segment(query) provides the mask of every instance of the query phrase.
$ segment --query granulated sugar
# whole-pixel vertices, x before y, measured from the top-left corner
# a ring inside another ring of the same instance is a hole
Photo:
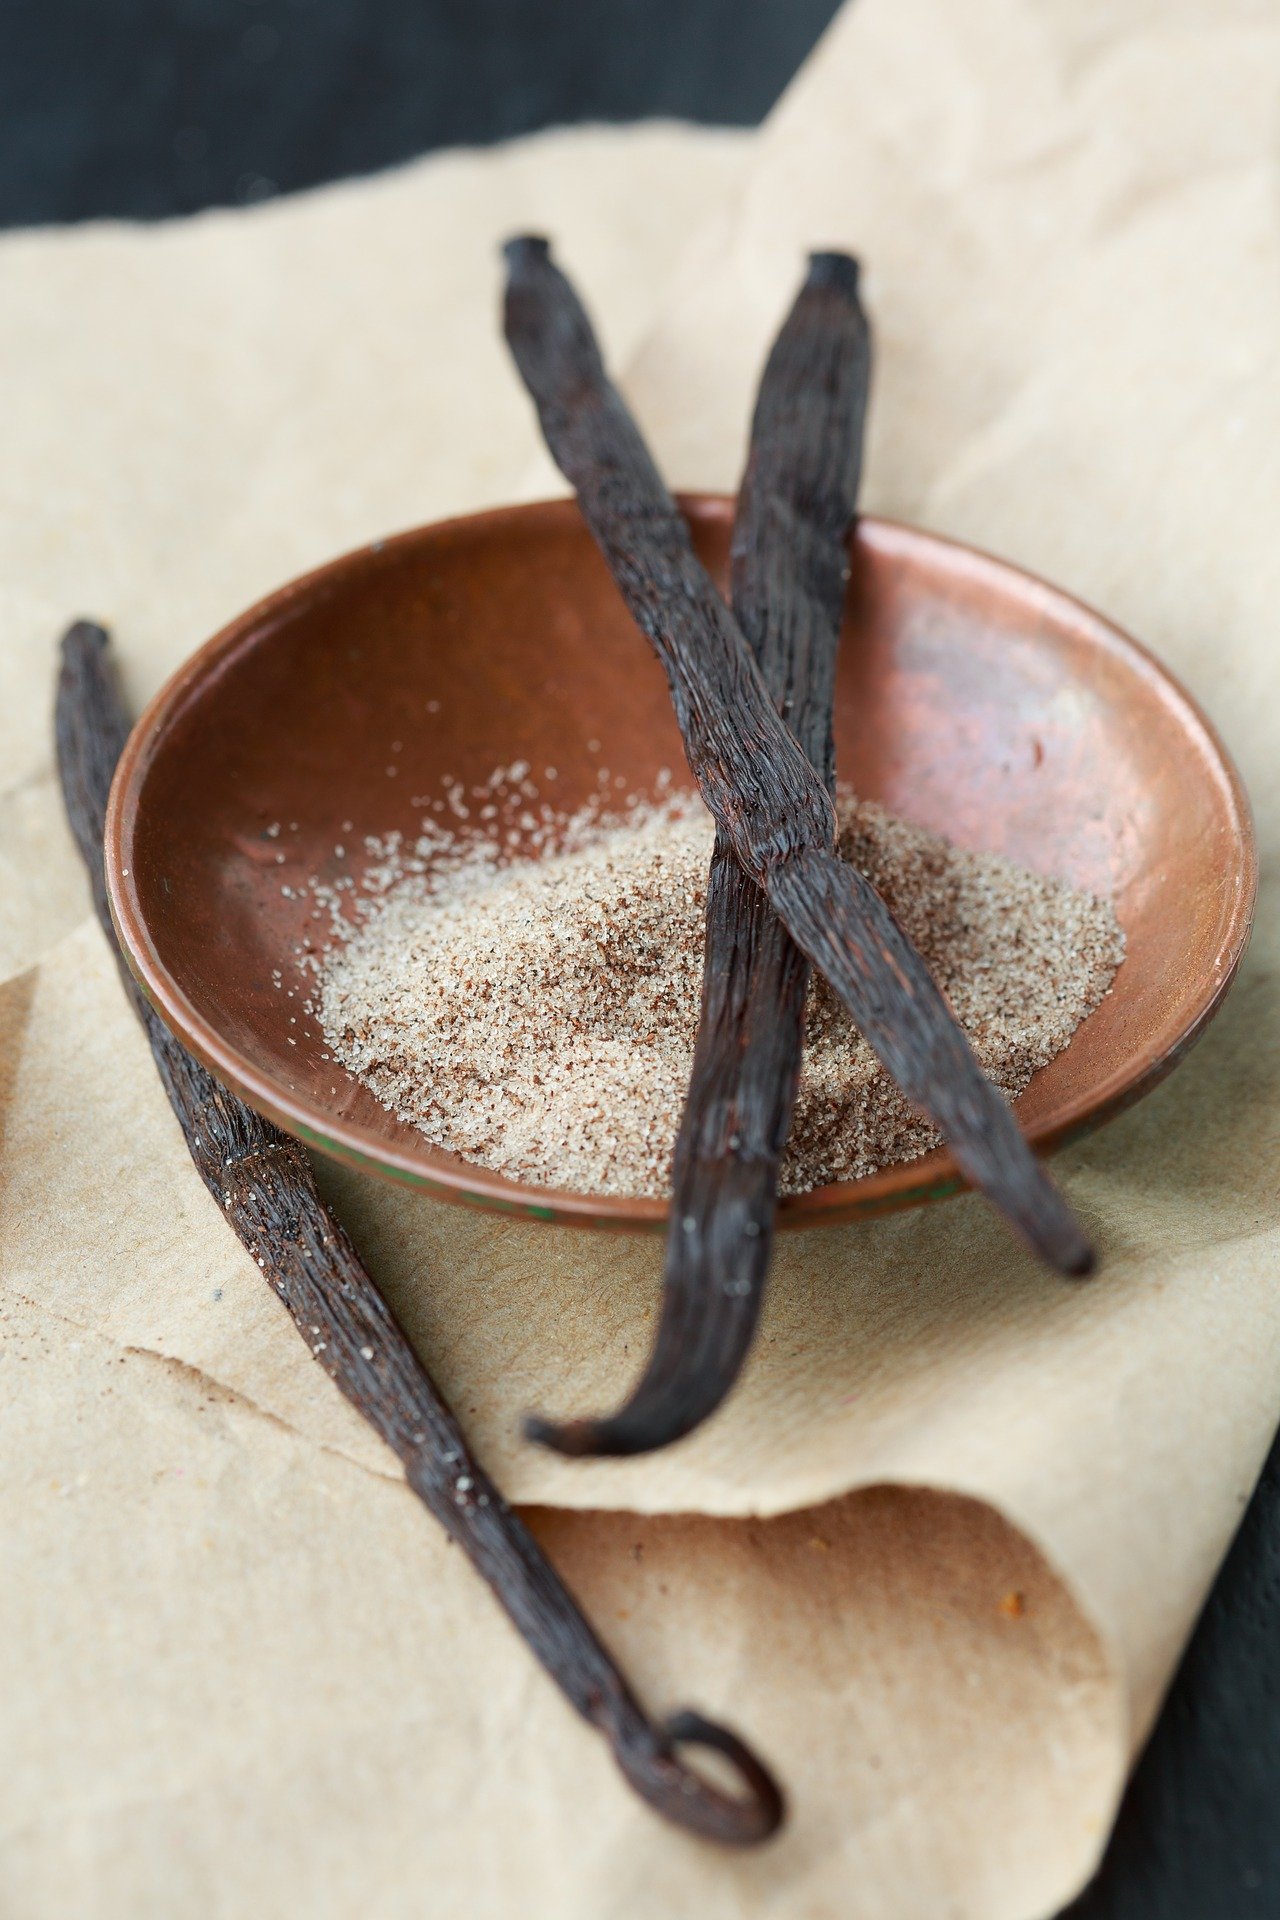
[[[698,803],[679,802],[639,814],[628,824],[585,831],[572,851],[500,865],[481,841],[383,878],[386,890],[350,938],[321,961],[314,1006],[332,1051],[391,1110],[435,1143],[512,1177],[547,1187],[630,1196],[665,1194],[699,1013],[705,892],[713,829]],[[1123,937],[1108,904],[995,857],[966,853],[866,803],[841,803],[841,852],[869,876],[924,956],[989,1075],[1013,1096],[1059,1051],[1108,990],[1123,953]],[[907,1106],[822,980],[810,992],[802,1078],[783,1175],[783,1191],[798,1192],[916,1156],[936,1144],[936,1134]]]

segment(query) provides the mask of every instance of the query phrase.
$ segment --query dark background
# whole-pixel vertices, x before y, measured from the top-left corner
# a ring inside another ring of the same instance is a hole
[[[330,0],[5,0],[0,16],[0,226],[69,222],[102,215],[153,218],[259,199],[387,165],[442,145],[485,143],[559,122],[671,115],[720,124],[754,125],[766,112],[837,9],[832,0]],[[1100,1878],[1070,1913],[1077,1920],[1280,1920],[1280,1447],[1273,1454],[1127,1796]]]
[[[723,124],[751,125],[760,120],[836,10],[836,0],[396,0],[0,0],[0,223],[13,225],[111,215],[151,218],[257,199],[386,166],[435,147],[485,143],[574,119],[622,120],[667,115]]]

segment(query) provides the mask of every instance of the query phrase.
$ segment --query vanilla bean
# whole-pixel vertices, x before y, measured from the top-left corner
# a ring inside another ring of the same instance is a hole
[[[732,1845],[758,1843],[775,1831],[783,1815],[780,1793],[768,1772],[735,1734],[686,1710],[659,1724],[648,1716],[549,1561],[468,1449],[464,1436],[335,1216],[320,1198],[306,1150],[230,1094],[186,1051],[156,1015],[121,959],[109,913],[103,870],[103,825],[111,775],[128,730],[103,629],[80,621],[64,637],[55,717],[59,767],[68,817],[90,877],[97,916],[114,950],[130,1001],[146,1031],[162,1081],[204,1184],[293,1319],[315,1358],[402,1462],[411,1487],[471,1561],[538,1659],[579,1714],[604,1735],[623,1774],[640,1796],[665,1817],[709,1839]],[[729,1760],[746,1789],[741,1798],[722,1792],[682,1762],[680,1746],[712,1748]]]
[[[505,326],[508,343],[535,403],[548,447],[575,490],[589,526],[635,619],[663,662],[690,765],[709,809],[743,870],[761,887],[794,941],[828,980],[900,1089],[939,1126],[967,1179],[980,1187],[1036,1251],[1066,1274],[1091,1270],[1093,1253],[1076,1220],[1024,1140],[1006,1100],[986,1078],[922,960],[865,877],[836,856],[833,800],[778,713],[743,634],[693,550],[689,532],[616,388],[610,383],[585,310],[542,239],[526,237],[508,242]]]
[[[809,965],[718,830],[708,882],[702,1004],[688,1095],[675,1148],[661,1315],[649,1364],[624,1406],[606,1418],[558,1424],[535,1418],[525,1424],[530,1437],[571,1454],[630,1454],[661,1447],[689,1432],[719,1406],[734,1384],[756,1331],[773,1242],[779,1174],[800,1072]],[[833,688],[859,476],[870,363],[869,332],[858,298],[858,267],[847,255],[818,253],[770,354],[760,384],[732,540],[732,605],[777,707],[830,792],[834,790]]]

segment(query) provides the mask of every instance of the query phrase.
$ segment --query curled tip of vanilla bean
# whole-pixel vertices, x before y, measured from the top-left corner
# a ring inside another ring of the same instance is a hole
[[[626,1748],[615,1748],[615,1756],[625,1776],[648,1801],[674,1821],[695,1827],[706,1838],[740,1845],[763,1842],[776,1832],[785,1817],[785,1802],[776,1781],[746,1745],[730,1731],[689,1709],[674,1714],[665,1722],[653,1747],[633,1756]],[[729,1795],[712,1786],[680,1757],[679,1748],[701,1748],[720,1754],[738,1774],[744,1790],[742,1795]],[[691,1802],[700,1810],[696,1823],[687,1817]]]
[[[407,1482],[466,1555],[571,1706],[603,1735],[624,1775],[641,1798],[666,1818],[721,1845],[753,1845],[769,1838],[783,1819],[783,1797],[768,1770],[735,1734],[687,1710],[662,1723],[650,1718],[537,1542],[471,1453],[464,1434],[373,1281],[343,1227],[320,1197],[306,1150],[223,1088],[165,1027],[124,965],[109,913],[103,870],[104,827],[111,777],[129,730],[105,630],[80,621],[63,638],[55,715],[59,770],[68,819],[89,873],[96,911],[199,1174],[324,1370],[404,1464]],[[714,1747],[736,1768],[744,1791],[734,1796],[706,1781],[680,1757],[680,1745]]]

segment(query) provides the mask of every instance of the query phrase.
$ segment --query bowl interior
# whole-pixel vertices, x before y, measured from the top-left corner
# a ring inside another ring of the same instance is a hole
[[[430,1146],[332,1061],[305,1004],[297,950],[324,937],[307,881],[357,878],[372,858],[365,836],[416,835],[432,802],[521,761],[543,797],[569,812],[600,792],[652,793],[664,773],[690,784],[662,673],[627,613],[572,503],[551,501],[416,530],[345,557],[261,602],[205,646],[161,692],[133,733],[114,785],[107,848],[113,908],[129,957],[167,1021],[224,1080],[291,1131],[348,1160],[465,1200],[600,1225],[660,1225],[666,1203],[532,1190]],[[990,850],[1113,897],[1129,943],[1114,991],[1017,1103],[1023,1129],[1046,1149],[1116,1111],[1166,1072],[1221,999],[1247,938],[1255,876],[1247,807],[1232,768],[1194,704],[1145,652],[1091,611],[1013,568],[916,530],[866,519],[856,537],[835,705],[840,775],[862,794],[968,848]],[[959,1185],[949,1154],[943,1153],[783,1203],[791,1224],[908,1203]],[[719,579],[725,572],[733,503],[705,496],[685,502],[700,553]]]

